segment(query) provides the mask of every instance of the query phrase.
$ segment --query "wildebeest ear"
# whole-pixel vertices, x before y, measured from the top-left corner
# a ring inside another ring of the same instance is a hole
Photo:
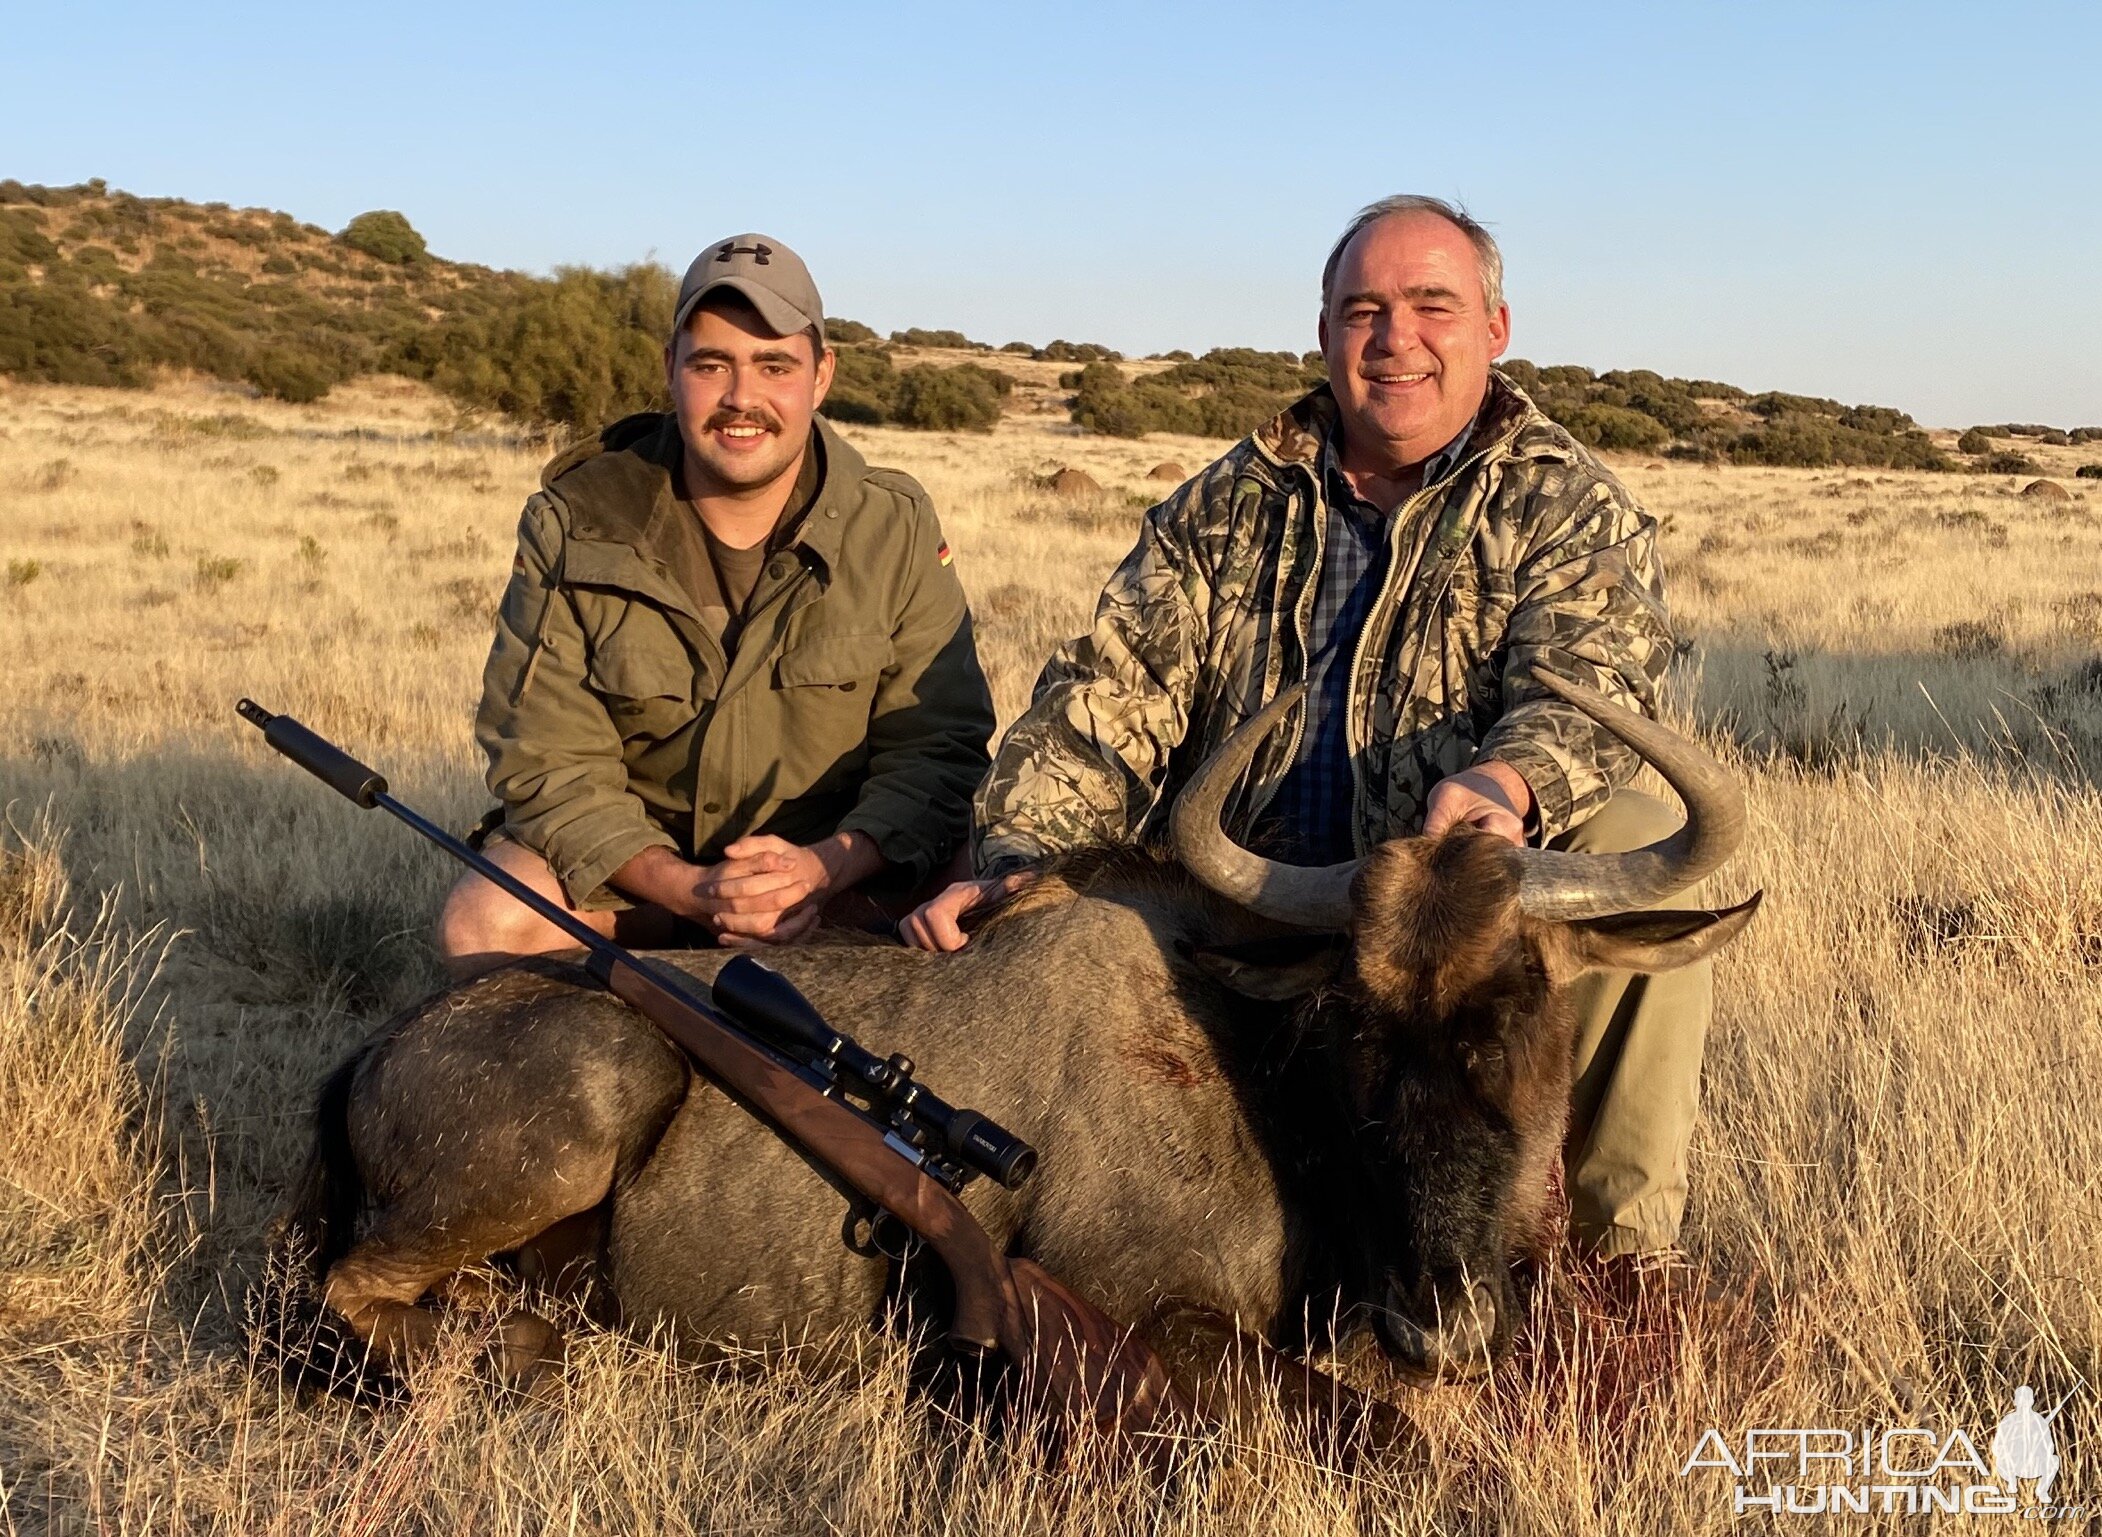
[[[1341,936],[1312,935],[1265,939],[1217,947],[1184,946],[1184,953],[1204,972],[1242,995],[1265,1001],[1284,1001],[1307,994],[1332,979],[1348,955],[1347,941]]]
[[[1559,956],[1550,951],[1550,970],[1558,982],[1595,970],[1624,970],[1647,973],[1670,971],[1707,958],[1742,931],[1760,906],[1764,892],[1755,892],[1746,902],[1724,910],[1643,911],[1572,922],[1564,926],[1565,943]]]

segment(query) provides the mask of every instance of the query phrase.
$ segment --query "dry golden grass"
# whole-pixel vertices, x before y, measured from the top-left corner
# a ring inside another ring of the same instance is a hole
[[[651,1342],[587,1332],[552,1399],[509,1403],[480,1385],[470,1317],[409,1404],[372,1410],[296,1399],[251,1366],[238,1319],[266,1217],[298,1162],[311,1085],[341,1050],[435,979],[423,932],[450,871],[400,831],[360,816],[267,754],[230,712],[243,692],[298,715],[385,767],[406,797],[459,826],[486,804],[468,732],[491,609],[540,452],[469,431],[415,386],[370,381],[317,408],[281,407],[201,385],[141,396],[0,386],[0,846],[0,1512],[14,1531],[1643,1532],[1728,1528],[1728,1479],[1679,1471],[1703,1427],[1921,1425],[1986,1437],[2022,1381],[2062,1413],[2059,1498],[2102,1509],[2102,1193],[2102,665],[2102,564],[2093,493],[2045,508],[2000,479],[1625,466],[1627,479],[1666,523],[1667,570],[1687,637],[1673,709],[1741,762],[1752,790],[1753,836],[1717,892],[1766,888],[1768,908],[1721,965],[1687,1244],[1717,1293],[1676,1318],[1628,1317],[1586,1304],[1581,1280],[1563,1277],[1494,1381],[1410,1396],[1437,1454],[1432,1466],[1342,1470],[1274,1423],[1204,1449],[1198,1472],[1164,1493],[1095,1464],[1059,1472],[960,1432],[906,1401],[897,1353],[871,1341],[861,1386],[819,1382],[794,1354],[739,1377],[683,1369]],[[1016,712],[1049,645],[1080,627],[1163,458],[1196,468],[1217,445],[1089,440],[1036,416],[982,438],[858,431],[872,458],[914,471],[933,490],[974,602],[1003,720]],[[1098,505],[1069,507],[1027,483],[1059,463],[1085,468],[1109,489]]]

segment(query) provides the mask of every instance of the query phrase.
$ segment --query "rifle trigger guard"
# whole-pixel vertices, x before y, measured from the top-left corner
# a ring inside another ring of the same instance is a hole
[[[850,1206],[843,1221],[841,1239],[849,1251],[863,1258],[880,1259],[903,1263],[920,1244],[915,1234],[891,1213],[871,1203],[859,1202]]]
[[[843,1220],[841,1232],[842,1242],[849,1251],[861,1257],[872,1259],[886,1257],[876,1243],[876,1231],[878,1220],[886,1214],[872,1203],[856,1202],[850,1204]]]

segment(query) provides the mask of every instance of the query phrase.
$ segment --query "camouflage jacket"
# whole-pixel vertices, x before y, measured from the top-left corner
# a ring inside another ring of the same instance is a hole
[[[1354,652],[1347,718],[1358,848],[1420,829],[1430,786],[1480,758],[1497,758],[1521,772],[1536,798],[1530,833],[1543,842],[1587,818],[1638,766],[1632,751],[1529,679],[1538,666],[1650,713],[1673,646],[1655,546],[1656,525],[1608,470],[1499,373],[1495,375],[1459,463],[1396,510],[1387,575]],[[1137,544],[1107,581],[1091,632],[1058,649],[1039,676],[1030,708],[1009,731],[975,800],[978,869],[991,874],[1084,844],[1133,841],[1165,832],[1166,809],[1197,766],[1236,726],[1305,674],[1307,629],[1322,563],[1327,518],[1319,464],[1338,409],[1325,385],[1241,442],[1145,515]],[[1260,751],[1227,805],[1227,831],[1246,842],[1298,750],[1303,710]]]

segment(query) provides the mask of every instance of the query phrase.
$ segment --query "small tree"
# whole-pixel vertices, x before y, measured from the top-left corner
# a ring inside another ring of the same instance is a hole
[[[429,254],[424,239],[401,213],[389,210],[374,210],[355,216],[337,237],[339,243],[390,265],[406,266],[420,263]]]
[[[1962,434],[1959,438],[1956,446],[1959,452],[1969,455],[1979,455],[1993,452],[1992,439],[1981,427],[1973,427]]]
[[[990,431],[1000,417],[998,391],[984,371],[966,366],[946,369],[924,364],[907,369],[899,374],[894,409],[895,419],[902,425],[921,429]]]
[[[324,362],[311,354],[288,347],[270,347],[250,358],[245,374],[248,381],[267,394],[294,403],[307,403],[321,399],[335,382]]]

